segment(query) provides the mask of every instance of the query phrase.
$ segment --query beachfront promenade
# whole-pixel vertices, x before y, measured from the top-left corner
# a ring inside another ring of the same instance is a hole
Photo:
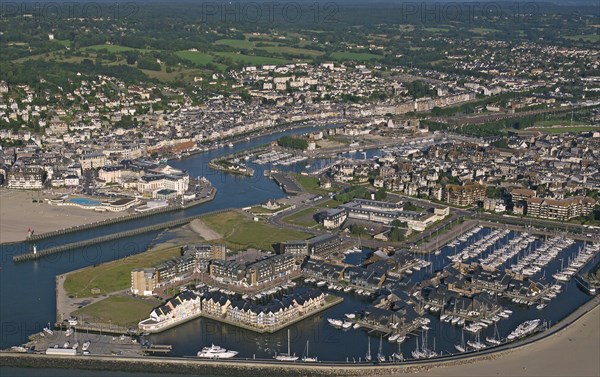
[[[208,195],[209,196],[182,204],[171,205],[144,212],[136,213],[109,219],[107,219],[97,222],[89,223],[67,228],[43,233],[35,234],[27,238],[27,241],[34,241],[53,237],[76,232],[83,230],[109,225],[121,222],[139,219],[159,214],[188,208],[214,200],[217,190],[213,187]]]

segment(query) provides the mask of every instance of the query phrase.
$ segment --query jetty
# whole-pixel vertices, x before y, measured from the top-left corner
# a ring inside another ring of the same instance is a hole
[[[201,215],[188,217],[163,223],[152,225],[131,230],[94,238],[78,242],[68,243],[63,245],[42,250],[33,250],[35,251],[13,256],[13,262],[23,262],[25,261],[39,259],[46,256],[63,252],[74,249],[90,246],[96,244],[134,236],[167,228],[171,228],[187,224],[195,219],[205,216],[209,213]],[[223,212],[230,210],[230,209],[209,212],[211,214]]]

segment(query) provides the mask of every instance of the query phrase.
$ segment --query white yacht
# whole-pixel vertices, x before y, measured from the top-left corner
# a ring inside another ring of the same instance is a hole
[[[85,341],[87,342],[84,342],[82,347],[82,351],[87,351],[89,348],[91,344],[91,342],[89,341]]]
[[[507,340],[511,341],[530,334],[540,325],[541,319],[535,319],[533,320],[526,321],[521,324],[512,332],[508,335]]]
[[[213,345],[209,347],[205,347],[197,353],[197,356],[203,358],[220,359],[231,358],[237,355],[238,353],[237,351],[227,350],[221,347]]]

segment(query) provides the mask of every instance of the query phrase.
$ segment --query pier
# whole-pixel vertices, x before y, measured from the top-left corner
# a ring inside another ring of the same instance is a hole
[[[142,349],[145,354],[153,354],[151,355],[158,354],[165,354],[170,353],[172,349],[172,345],[151,345],[150,347]]]
[[[201,215],[188,217],[181,219],[126,231],[82,241],[67,244],[38,251],[21,254],[13,257],[13,262],[21,262],[31,260],[39,259],[45,256],[51,255],[78,248],[86,247],[92,245],[138,235],[153,231],[180,226],[188,223],[209,213]],[[210,214],[228,211],[229,209],[210,212]]]

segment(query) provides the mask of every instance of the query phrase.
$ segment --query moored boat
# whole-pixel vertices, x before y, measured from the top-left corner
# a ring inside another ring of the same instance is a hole
[[[197,357],[204,358],[216,359],[220,359],[231,358],[237,355],[238,353],[237,351],[227,350],[219,346],[213,344],[209,347],[205,347],[197,353]]]

